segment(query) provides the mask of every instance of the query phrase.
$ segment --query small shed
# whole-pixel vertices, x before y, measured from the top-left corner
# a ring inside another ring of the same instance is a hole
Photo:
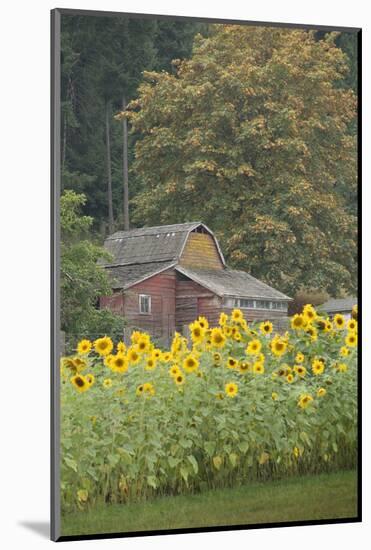
[[[331,317],[338,313],[342,314],[345,318],[349,319],[351,316],[352,309],[354,305],[357,305],[357,297],[348,296],[343,298],[331,298],[326,302],[317,308],[324,311]]]
[[[200,315],[204,315],[212,326],[216,324],[222,311],[229,313],[236,307],[243,309],[247,321],[287,318],[287,307],[291,298],[250,275],[244,271],[231,269],[227,266],[217,239],[211,230],[201,222],[188,223],[119,231],[108,237],[105,242],[105,248],[112,255],[112,260],[104,265],[109,273],[112,284],[113,295],[101,296],[100,307],[106,307],[122,315],[132,327],[139,328],[167,341],[171,338],[175,330],[183,332],[186,326]]]

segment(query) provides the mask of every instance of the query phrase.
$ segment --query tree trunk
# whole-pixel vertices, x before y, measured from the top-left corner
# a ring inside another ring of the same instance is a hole
[[[127,120],[125,116],[122,120],[123,124],[123,204],[124,226],[124,230],[129,230],[130,225],[129,222],[129,194],[128,171],[128,131]],[[123,97],[122,104],[122,110],[125,112],[127,105],[125,97]]]
[[[106,124],[106,153],[107,175],[107,189],[108,211],[108,219],[109,233],[112,234],[114,230],[113,206],[112,197],[112,183],[111,160],[111,155],[110,132],[110,127],[111,107],[110,102],[106,100],[106,116],[105,120]]]

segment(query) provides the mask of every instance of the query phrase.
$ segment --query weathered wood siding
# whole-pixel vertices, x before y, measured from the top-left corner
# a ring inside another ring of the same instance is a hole
[[[220,299],[207,289],[196,283],[190,280],[177,280],[176,285],[176,314],[175,318],[176,324],[176,330],[181,332],[184,326],[195,320],[198,316],[203,315],[207,318],[210,324],[214,324],[219,317],[220,309]]]
[[[124,308],[124,316],[128,320],[130,325],[147,331],[156,337],[168,340],[175,330],[175,298],[176,280],[174,270],[170,270],[154,276],[136,285],[125,291]],[[151,295],[151,314],[139,314],[139,295],[141,294]]]
[[[204,233],[198,233],[194,232],[189,234],[184,250],[180,259],[180,265],[184,265],[186,267],[200,267],[216,269],[223,269],[223,264],[214,240],[211,235]]]
[[[113,295],[105,296],[100,296],[99,303],[100,309],[108,309],[117,314],[123,315],[124,311],[124,297],[122,291],[114,291]]]

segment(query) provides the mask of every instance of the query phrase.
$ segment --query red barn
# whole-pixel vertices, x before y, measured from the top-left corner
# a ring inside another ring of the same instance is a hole
[[[222,311],[229,313],[233,308],[237,307],[244,311],[247,321],[271,319],[272,320],[287,317],[287,306],[290,298],[245,272],[228,268],[217,240],[211,230],[200,222],[180,224],[119,231],[108,237],[105,242],[105,248],[112,254],[112,260],[104,266],[109,272],[112,282],[113,295],[100,298],[100,307],[108,308],[122,315],[132,328],[144,330],[165,341],[169,340],[175,331],[184,332],[186,326],[200,315],[204,315],[212,326],[216,324]]]

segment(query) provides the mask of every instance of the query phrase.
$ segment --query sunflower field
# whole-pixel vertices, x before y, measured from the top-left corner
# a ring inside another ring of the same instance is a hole
[[[301,313],[290,318],[290,329],[284,334],[274,333],[271,321],[248,324],[240,310],[236,309],[229,315],[222,313],[217,327],[210,327],[203,316],[191,323],[189,340],[176,333],[168,350],[156,348],[148,334],[134,331],[129,346],[105,336],[94,341],[83,340],[78,343],[75,356],[61,358],[61,495],[63,511],[83,510],[99,502],[125,503],[162,496],[245,484],[253,480],[268,480],[280,477],[355,467],[357,450],[357,307],[353,307],[352,318],[347,321],[339,314],[331,320],[317,313],[312,305],[306,305]]]

